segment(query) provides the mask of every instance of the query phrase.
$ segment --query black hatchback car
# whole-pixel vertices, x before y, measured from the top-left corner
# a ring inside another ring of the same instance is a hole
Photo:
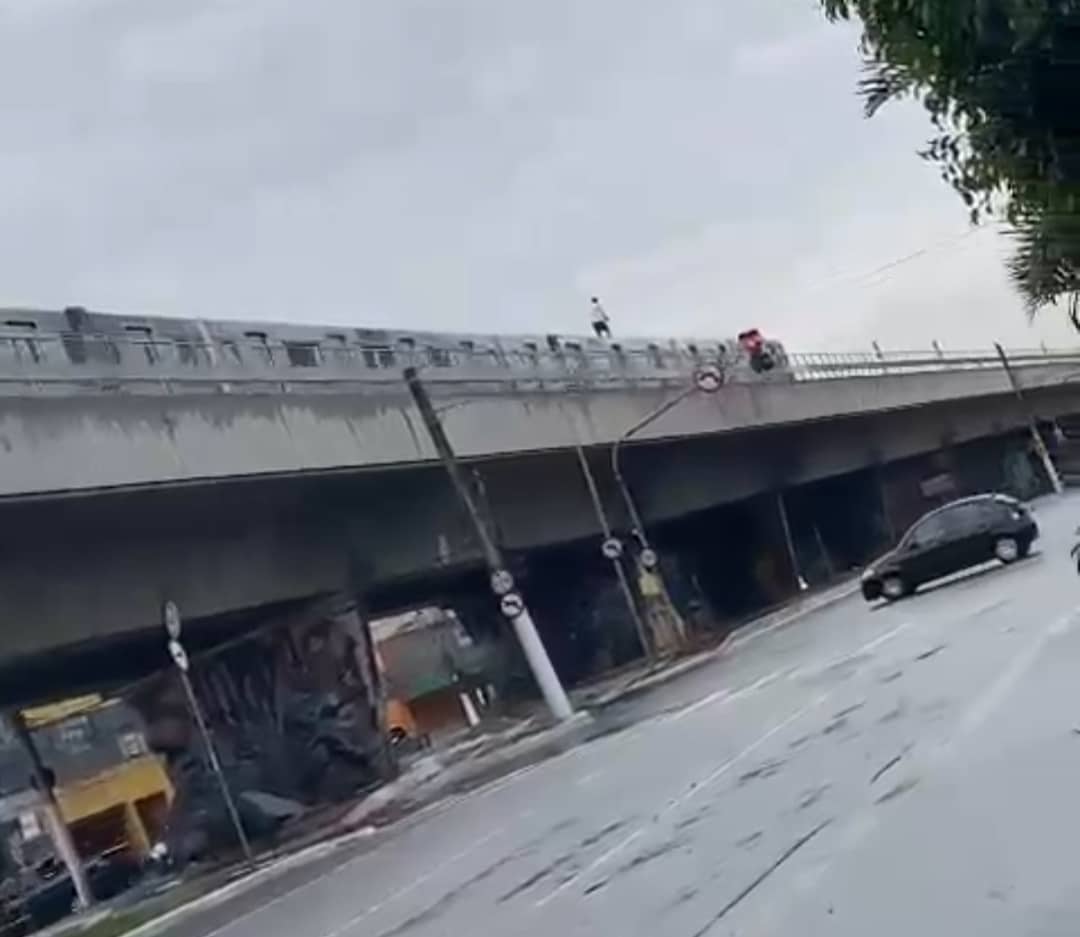
[[[870,565],[862,575],[862,593],[868,601],[884,598],[893,601],[913,592],[919,585],[995,558],[1007,564],[1026,556],[1038,534],[1038,527],[1029,510],[1018,500],[1002,494],[985,494],[957,500],[924,515],[907,531],[893,550]]]

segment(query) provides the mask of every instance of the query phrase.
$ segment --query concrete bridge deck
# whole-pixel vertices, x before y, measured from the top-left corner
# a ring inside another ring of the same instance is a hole
[[[123,365],[96,360],[74,365],[54,352],[63,337],[36,336],[30,353],[21,339],[0,337],[0,498],[253,477],[420,465],[435,459],[402,383],[401,366],[419,361],[456,450],[470,460],[608,444],[689,383],[696,363],[691,354],[627,354],[611,348],[540,354],[529,360],[493,356],[433,361],[398,351],[382,361],[321,353],[315,368],[283,355],[230,362],[219,347],[155,341],[138,343],[139,356],[125,355]],[[944,355],[928,352],[881,355],[787,355],[775,371],[760,378],[739,367],[726,367],[727,381],[716,395],[693,395],[638,435],[637,441],[703,437],[1013,395],[1011,386],[995,352]],[[1080,352],[1015,351],[1009,353],[1016,375],[1042,416],[1075,410],[1074,389],[1080,382]]]

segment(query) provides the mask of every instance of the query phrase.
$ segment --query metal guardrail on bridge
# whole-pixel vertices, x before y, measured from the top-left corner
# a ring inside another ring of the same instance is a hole
[[[400,387],[402,370],[409,365],[421,367],[430,383],[496,385],[513,389],[683,384],[702,364],[718,364],[730,383],[806,382],[952,371],[1002,369],[996,351],[924,351],[820,353],[788,353],[776,342],[768,346],[776,366],[762,374],[754,371],[741,348],[729,341],[706,345],[638,342],[600,346],[592,339],[566,340],[556,349],[373,348],[326,343],[218,340],[204,341],[79,333],[14,335],[0,328],[0,394],[96,392],[217,393],[344,389],[343,385]],[[1011,363],[1018,367],[1076,364],[1080,369],[1080,351],[1018,349],[1007,351]]]

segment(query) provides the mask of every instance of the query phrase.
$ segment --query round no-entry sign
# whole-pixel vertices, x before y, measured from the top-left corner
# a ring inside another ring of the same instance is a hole
[[[604,540],[601,549],[603,556],[610,560],[618,559],[622,555],[623,549],[621,541],[615,537],[611,537]]]
[[[524,610],[524,602],[521,596],[515,593],[508,593],[501,598],[500,605],[500,609],[503,615],[510,619],[517,618]]]
[[[189,668],[189,659],[183,646],[179,641],[171,640],[168,645],[169,652],[175,664],[180,670],[186,672]]]
[[[699,390],[704,393],[713,393],[720,389],[723,383],[723,374],[719,368],[714,365],[708,365],[700,368],[695,372],[694,379],[696,385]]]

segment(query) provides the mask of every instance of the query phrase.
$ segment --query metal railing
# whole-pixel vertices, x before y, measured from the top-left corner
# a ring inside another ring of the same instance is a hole
[[[874,353],[797,353],[788,355],[794,380],[804,381],[829,379],[975,370],[1002,370],[1001,361],[995,349],[945,352],[920,350]],[[1008,349],[1007,354],[1011,363],[1019,367],[1080,363],[1080,350]]]
[[[768,345],[775,367],[757,374],[735,340],[690,343],[637,341],[607,344],[590,339],[564,340],[555,348],[507,339],[506,345],[402,346],[236,339],[195,340],[112,334],[14,332],[0,327],[0,392],[114,391],[178,393],[205,390],[223,392],[340,389],[343,385],[400,387],[404,367],[421,367],[427,383],[494,385],[516,389],[545,388],[560,389],[682,383],[703,364],[718,364],[728,383],[783,383],[920,374],[933,372],[1002,369],[996,351],[913,351],[850,353],[787,353],[778,343]],[[1080,351],[1018,349],[1007,352],[1016,368],[1067,363],[1080,365]]]

